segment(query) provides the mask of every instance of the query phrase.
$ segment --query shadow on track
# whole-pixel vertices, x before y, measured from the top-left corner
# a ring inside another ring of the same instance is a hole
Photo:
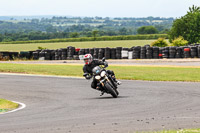
[[[115,99],[128,98],[130,96],[119,96],[116,98],[111,97],[113,96],[107,96],[105,97],[98,97],[88,98],[83,98],[88,100],[89,99]]]

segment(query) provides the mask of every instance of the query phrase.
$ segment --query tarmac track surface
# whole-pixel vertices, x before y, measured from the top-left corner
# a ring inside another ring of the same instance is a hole
[[[0,82],[1,86],[0,97],[7,99],[21,102],[26,104],[26,108],[17,112],[0,115],[0,133],[71,133],[69,132],[78,133],[132,133],[138,131],[151,131],[167,129],[196,128],[200,128],[200,83],[176,82],[159,82],[137,81],[130,81],[124,80],[122,85],[119,87],[120,96],[115,99],[106,94],[101,97],[99,96],[100,92],[92,90],[90,87],[90,82],[83,79],[53,77],[8,75],[0,74]]]

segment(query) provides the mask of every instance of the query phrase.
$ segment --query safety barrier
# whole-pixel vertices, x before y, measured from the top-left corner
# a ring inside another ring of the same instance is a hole
[[[158,59],[167,58],[171,59],[176,58],[200,58],[200,44],[194,44],[196,45],[191,45],[180,47],[150,47],[150,45],[140,46],[135,46],[131,48],[125,48],[121,47],[111,48],[108,47],[104,48],[85,48],[83,49],[77,48],[70,46],[66,48],[62,48],[54,50],[44,49],[45,50],[27,51],[21,51],[20,53],[16,52],[0,52],[0,55],[1,59],[6,59],[8,58],[12,60],[16,58],[21,58],[39,60],[37,59],[44,60],[78,60],[83,57],[83,55],[87,54],[91,54],[94,58],[98,59],[102,59],[104,57],[107,59]]]

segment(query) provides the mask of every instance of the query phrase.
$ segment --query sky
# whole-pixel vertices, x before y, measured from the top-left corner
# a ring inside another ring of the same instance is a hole
[[[46,15],[50,15],[67,16],[86,17],[84,16],[93,17],[97,16],[102,17],[146,17],[150,16],[157,17],[171,17],[178,18],[185,15],[189,9],[193,5],[200,6],[200,0],[0,0],[0,16],[23,16]]]

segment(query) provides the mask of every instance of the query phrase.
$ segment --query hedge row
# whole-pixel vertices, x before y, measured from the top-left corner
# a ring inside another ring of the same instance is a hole
[[[24,41],[20,41],[4,42],[0,42],[0,44],[18,44],[35,43],[48,43],[65,42],[74,42],[91,41],[104,41],[121,40],[146,40],[157,39],[161,37],[164,38],[168,39],[168,35],[166,34],[151,34],[147,35],[134,35],[118,36],[110,36],[94,37],[96,38],[92,37],[88,37],[74,38],[55,39],[45,40],[36,40]]]

